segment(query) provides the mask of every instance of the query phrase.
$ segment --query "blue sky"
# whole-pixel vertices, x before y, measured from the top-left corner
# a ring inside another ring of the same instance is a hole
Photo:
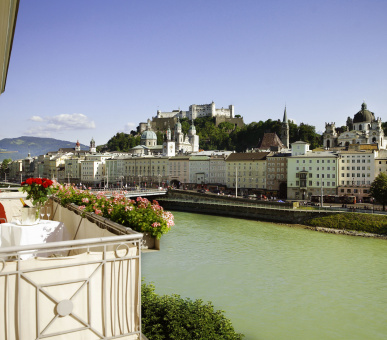
[[[139,124],[156,115],[157,110],[168,111],[180,108],[187,111],[189,105],[215,102],[217,108],[235,105],[235,113],[243,116],[245,123],[270,119],[282,119],[285,103],[287,107],[288,118],[316,126],[317,131],[323,130],[326,122],[336,122],[337,126],[344,125],[347,117],[355,115],[364,100],[377,117],[387,120],[387,0],[349,1],[274,0],[268,1],[162,0],[154,1],[116,0],[106,1],[41,0],[31,1],[21,0],[6,88],[0,99],[0,111],[6,122],[0,125],[0,139],[25,135],[49,137],[88,144],[93,136],[97,145],[105,143],[118,132],[129,132]]]

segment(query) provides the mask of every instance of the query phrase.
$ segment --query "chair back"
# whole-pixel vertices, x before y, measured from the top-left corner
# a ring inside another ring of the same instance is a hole
[[[7,219],[4,207],[2,203],[0,201],[0,223],[7,223]]]

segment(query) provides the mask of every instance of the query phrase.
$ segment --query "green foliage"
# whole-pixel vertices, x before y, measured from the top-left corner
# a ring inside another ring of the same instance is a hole
[[[383,122],[382,125],[383,130],[385,135],[387,135],[387,122]]]
[[[348,213],[341,213],[328,216],[320,217],[309,220],[303,223],[310,226],[328,228],[350,230],[372,233],[383,235],[387,235],[387,217],[383,215],[370,214]]]
[[[159,131],[156,133],[157,137],[157,145],[162,145],[164,140],[164,133]]]
[[[128,134],[124,133],[120,132],[122,133],[118,133],[113,137],[109,140],[106,146],[107,150],[112,151],[121,151],[126,152],[130,149],[140,144],[141,135],[133,136],[132,134]]]
[[[275,133],[280,137],[282,122],[278,120],[273,120],[269,119],[266,121],[253,122],[240,128],[229,122],[223,122],[215,127],[215,119],[210,117],[199,117],[194,120],[194,122],[199,140],[199,148],[205,150],[227,150],[243,152],[250,148],[257,147],[259,142],[263,137],[264,133],[268,132]],[[321,136],[315,132],[315,127],[302,123],[298,126],[293,123],[289,123],[289,139],[291,143],[300,140],[310,143],[312,149],[321,145]],[[106,151],[129,151],[130,148],[140,144],[140,135],[118,133],[107,142]],[[192,123],[186,118],[182,118],[180,122],[182,126],[182,133],[187,134]],[[161,132],[157,132],[157,145],[163,144],[164,134]]]
[[[375,179],[372,183],[370,189],[370,194],[375,200],[383,205],[383,210],[385,210],[385,206],[387,203],[387,175],[384,173],[380,173]]]
[[[224,311],[216,311],[211,302],[205,303],[200,299],[193,301],[189,299],[184,299],[177,295],[169,295],[160,296],[156,294],[154,285],[143,283],[141,291],[142,323],[142,331],[149,339],[156,340],[170,339],[183,340],[207,340],[212,339],[227,340],[242,339],[243,335],[236,333],[230,321],[223,315]]]
[[[4,159],[2,162],[0,172],[2,176],[4,176],[4,172],[5,174],[8,168],[8,164],[13,161],[11,160],[13,159],[8,158],[10,159]]]
[[[292,143],[298,141],[302,141],[306,142],[310,144],[310,149],[314,149],[322,145],[322,141],[321,136],[315,132],[315,127],[313,126],[302,123],[298,126],[297,125],[293,123],[289,123],[289,139],[290,143]]]

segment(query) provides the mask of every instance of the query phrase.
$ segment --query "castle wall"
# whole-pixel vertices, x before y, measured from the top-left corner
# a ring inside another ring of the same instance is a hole
[[[215,124],[217,127],[220,123],[225,122],[229,122],[233,124],[233,125],[241,128],[245,125],[242,117],[234,118],[230,118],[223,116],[216,116],[215,119]]]

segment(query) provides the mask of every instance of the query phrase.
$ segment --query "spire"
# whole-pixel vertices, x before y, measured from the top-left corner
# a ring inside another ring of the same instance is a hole
[[[286,104],[285,106],[283,119],[283,123],[288,123],[287,115],[286,108]]]
[[[283,120],[282,124],[281,125],[281,140],[283,144],[284,144],[286,148],[289,148],[289,126],[286,109],[286,104],[285,106]]]

